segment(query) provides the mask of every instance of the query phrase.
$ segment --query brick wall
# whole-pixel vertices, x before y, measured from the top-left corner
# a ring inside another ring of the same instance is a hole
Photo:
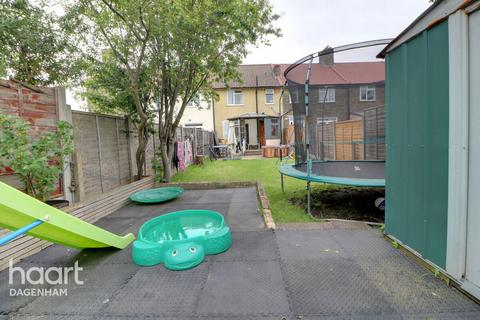
[[[0,112],[19,116],[28,121],[31,125],[33,134],[40,134],[43,132],[55,130],[55,123],[59,118],[59,93],[57,88],[43,88],[26,85],[10,80],[0,80]],[[22,184],[17,176],[11,170],[0,170],[0,181],[7,183],[17,188],[23,188]],[[62,196],[63,192],[59,182],[59,187],[55,193],[54,197]]]

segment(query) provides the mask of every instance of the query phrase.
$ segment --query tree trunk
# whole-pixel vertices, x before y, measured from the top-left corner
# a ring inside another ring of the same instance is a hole
[[[139,180],[143,178],[144,174],[145,152],[146,143],[145,132],[146,128],[144,123],[140,123],[138,127],[138,146],[136,152],[136,159],[137,171],[136,180]]]
[[[169,152],[168,141],[163,140],[160,147],[162,160],[163,170],[163,177],[165,182],[170,182],[170,180],[172,176],[172,158],[170,155],[171,152]],[[172,149],[174,148],[169,148]]]

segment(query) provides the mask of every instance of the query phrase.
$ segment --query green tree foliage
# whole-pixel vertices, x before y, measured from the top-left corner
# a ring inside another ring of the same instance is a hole
[[[251,44],[268,44],[268,35],[279,36],[280,31],[272,25],[278,18],[268,0],[232,0],[228,1],[214,0],[177,0],[175,1],[162,1],[161,18],[152,38],[153,64],[156,68],[153,79],[158,83],[156,106],[159,121],[158,132],[160,138],[164,180],[169,181],[171,177],[171,163],[175,133],[188,102],[199,94],[207,98],[216,97],[212,85],[214,81],[228,82],[238,76],[236,68],[247,55],[247,46]]]
[[[80,94],[88,102],[89,110],[95,112],[110,114],[127,116],[138,130],[140,120],[137,115],[135,103],[131,93],[130,82],[128,75],[122,67],[117,64],[115,59],[110,50],[102,54],[102,59],[89,64],[85,71],[86,79],[83,85],[83,89]],[[147,125],[143,137],[144,145],[146,145],[150,136],[153,134],[153,122],[154,116],[152,108],[147,107],[151,105],[153,97],[152,90],[149,89],[146,77],[146,72],[142,72],[139,79],[139,88],[141,104],[147,117]],[[139,135],[138,139],[142,139]]]
[[[18,175],[23,183],[28,194],[40,200],[44,201],[48,199],[55,188],[61,174],[64,170],[65,166],[65,158],[73,152],[73,137],[72,128],[69,123],[62,121],[57,122],[57,130],[54,132],[49,132],[35,138],[36,133],[31,132],[30,124],[16,116],[0,114],[0,168],[11,168]]]
[[[129,93],[133,101],[138,122],[139,133],[146,129],[151,109],[155,110],[158,123],[158,131],[164,180],[169,181],[171,177],[171,163],[175,133],[186,106],[190,100],[199,95],[209,98],[216,96],[211,85],[215,80],[227,82],[238,77],[236,68],[247,54],[247,45],[254,44],[267,43],[268,35],[279,36],[279,30],[273,26],[273,22],[278,18],[268,0],[140,0],[136,1],[118,0],[81,0],[72,3],[66,8],[71,24],[79,35],[83,35],[82,40],[91,47],[91,51],[109,49],[112,53],[117,67],[124,71],[129,81]],[[137,150],[137,167],[145,161],[141,157],[144,145],[139,140],[139,150]],[[153,97],[152,101],[146,104],[141,97],[147,93]]]
[[[111,55],[107,57],[108,61],[102,61],[102,68],[107,68],[114,72],[120,72],[121,79],[128,79],[128,91],[124,90],[123,94],[131,98],[134,108],[130,114],[136,124],[138,135],[138,147],[136,153],[137,179],[143,178],[143,171],[145,160],[146,137],[148,137],[148,126],[151,119],[148,112],[149,108],[149,101],[145,97],[150,94],[151,82],[148,72],[150,55],[148,51],[153,29],[159,16],[153,1],[107,1],[82,0],[72,2],[66,6],[66,20],[70,22],[65,28],[76,34],[79,43],[88,49],[91,54],[96,52],[98,56],[102,56],[106,50]],[[121,84],[115,88],[127,88]],[[145,76],[148,81],[142,81],[142,76]],[[109,95],[118,97],[118,92]],[[94,60],[99,61],[95,56]],[[121,76],[122,72],[126,77]]]
[[[74,45],[60,27],[61,21],[52,14],[26,0],[0,0],[0,76],[9,76],[26,83],[33,85],[48,85],[63,84],[79,76],[82,66],[82,62]]]

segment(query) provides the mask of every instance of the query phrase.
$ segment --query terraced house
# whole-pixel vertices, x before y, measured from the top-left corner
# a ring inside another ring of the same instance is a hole
[[[257,65],[239,65],[240,81],[234,81],[228,84],[220,83],[213,84],[220,98],[214,102],[214,120],[216,137],[221,141],[227,142],[230,128],[234,126],[236,139],[244,138],[248,149],[258,149],[264,145],[280,143],[281,134],[280,117],[282,110],[280,99],[283,83],[281,65],[259,64]]]
[[[284,87],[285,80],[283,74],[288,65],[284,64],[260,64],[258,65],[239,65],[240,81],[234,81],[228,84],[220,83],[213,84],[220,98],[214,102],[214,123],[216,136],[220,141],[228,142],[229,129],[233,126],[235,130],[235,137],[245,138],[248,149],[256,149],[266,145],[274,145],[293,140],[289,135],[288,127],[293,125],[292,103],[304,103],[304,94],[303,90]],[[334,62],[332,56],[324,56],[320,61],[316,61],[312,66],[312,72],[313,76],[310,80],[310,95],[311,116],[315,118],[317,124],[329,123],[362,118],[365,110],[377,107],[383,107],[385,103],[385,68],[383,62]],[[291,76],[298,78],[298,83],[304,83],[308,64],[303,64],[294,70]],[[280,141],[283,130],[285,139]]]

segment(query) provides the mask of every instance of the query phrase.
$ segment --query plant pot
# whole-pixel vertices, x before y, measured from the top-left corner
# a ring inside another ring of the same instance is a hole
[[[52,200],[48,200],[44,202],[56,208],[63,208],[69,206],[69,201],[67,200],[61,200],[56,199]]]

